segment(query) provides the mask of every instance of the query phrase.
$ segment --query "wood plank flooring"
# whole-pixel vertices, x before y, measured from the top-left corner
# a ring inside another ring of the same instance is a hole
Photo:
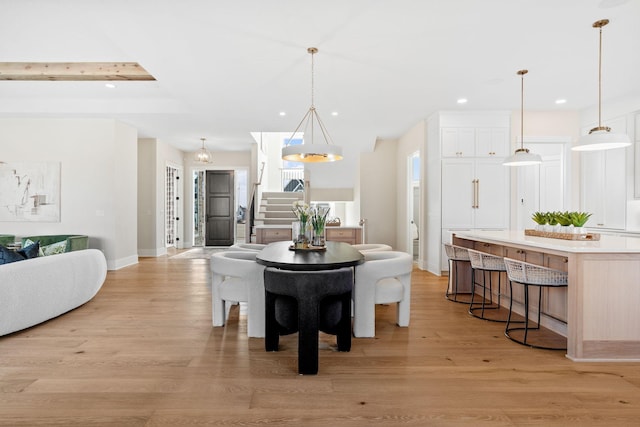
[[[530,349],[507,340],[503,334],[504,325],[470,317],[466,305],[449,302],[443,297],[447,280],[416,269],[412,281],[412,315],[410,328],[395,327],[395,306],[378,306],[375,339],[354,339],[351,353],[335,352],[335,337],[322,335],[318,376],[297,376],[297,336],[282,337],[280,352],[265,353],[262,339],[246,338],[246,319],[234,308],[229,324],[223,328],[211,327],[211,306],[206,259],[142,258],[139,264],[110,273],[100,293],[86,305],[44,324],[0,338],[0,426],[162,426],[203,425],[226,426],[488,426],[640,426],[640,363],[575,363],[565,358],[562,352]]]

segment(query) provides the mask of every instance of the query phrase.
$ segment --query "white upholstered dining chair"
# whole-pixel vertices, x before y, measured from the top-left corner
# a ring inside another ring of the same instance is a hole
[[[353,247],[359,251],[364,254],[364,253],[380,251],[391,251],[393,250],[391,246],[384,244],[373,244],[369,243],[371,244],[356,244],[352,245]]]
[[[250,251],[260,251],[266,247],[266,244],[250,243],[236,243],[234,244],[228,248],[228,250],[233,251],[241,250]]]
[[[413,265],[412,256],[408,253],[396,251],[376,251],[364,253],[365,262],[355,267],[355,279],[353,295],[354,310],[353,315],[353,332],[355,337],[375,337],[375,304],[397,303],[396,322],[398,326],[405,327],[409,326],[410,314],[411,276]]]
[[[231,306],[244,301],[247,305],[247,336],[252,337],[265,337],[265,307],[264,266],[257,263],[256,258],[257,251],[225,251],[212,254],[210,261],[213,326],[224,326],[228,318]]]

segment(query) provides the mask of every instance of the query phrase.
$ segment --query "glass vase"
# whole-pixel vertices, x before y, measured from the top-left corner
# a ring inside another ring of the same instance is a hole
[[[314,229],[313,232],[312,245],[315,246],[320,247],[324,247],[326,238],[325,235],[325,230],[326,229],[323,228],[319,229]]]
[[[310,239],[307,228],[307,223],[299,221],[293,221],[292,224],[292,240],[295,248],[300,249],[309,247]]]

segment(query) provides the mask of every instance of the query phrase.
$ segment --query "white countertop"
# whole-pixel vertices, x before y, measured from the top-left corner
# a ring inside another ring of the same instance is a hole
[[[477,230],[461,230],[453,232],[457,237],[489,243],[508,244],[512,244],[572,253],[640,253],[640,238],[615,235],[608,235],[602,234],[599,241],[588,241],[566,240],[551,238],[532,236],[526,236],[523,230],[509,230],[499,231]]]

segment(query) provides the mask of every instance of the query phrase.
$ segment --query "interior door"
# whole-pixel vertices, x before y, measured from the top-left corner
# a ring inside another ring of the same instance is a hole
[[[234,227],[235,223],[234,200],[234,171],[207,171],[206,174],[206,233],[205,246],[231,246],[234,242]]]
[[[517,229],[533,228],[535,224],[531,219],[533,212],[565,211],[564,174],[563,152],[564,148],[563,144],[550,144],[546,143],[536,144],[531,143],[527,148],[541,156],[544,162],[540,165],[517,167]]]

